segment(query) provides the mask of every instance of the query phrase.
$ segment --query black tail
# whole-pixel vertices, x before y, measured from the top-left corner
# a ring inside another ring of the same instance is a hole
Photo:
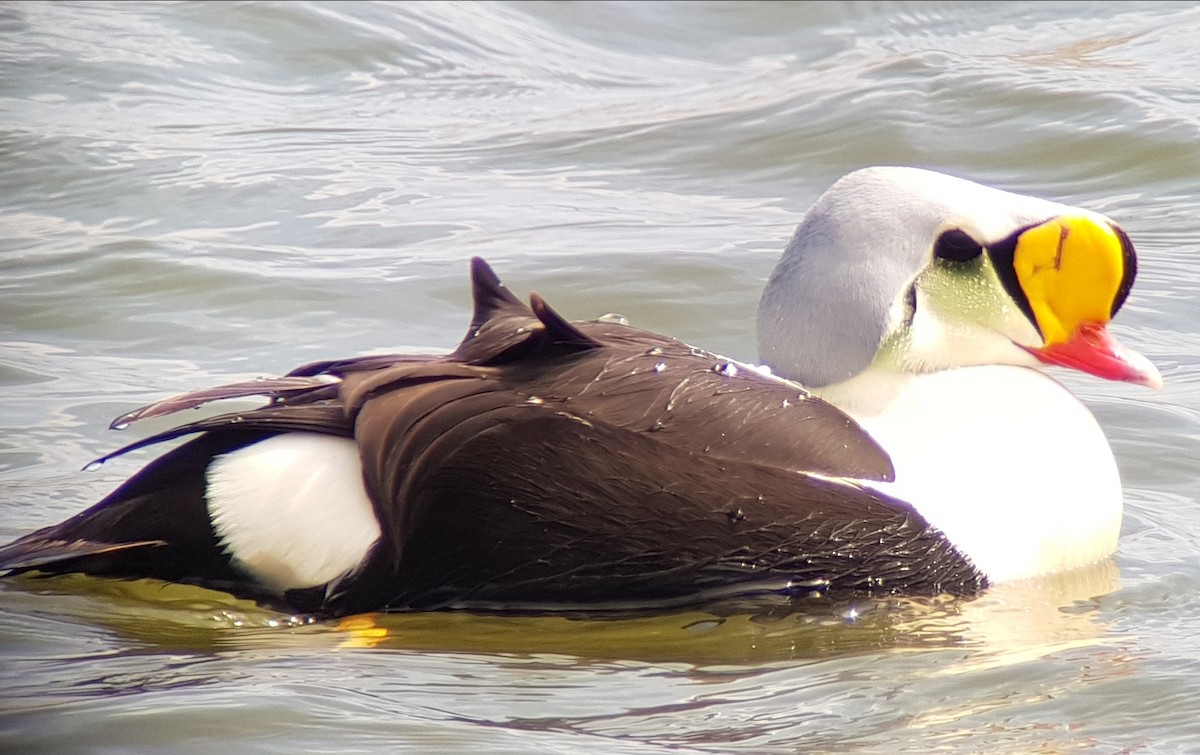
[[[34,532],[0,548],[0,573],[35,571],[47,573],[80,572],[97,575],[123,577],[148,577],[216,586],[245,581],[234,570],[213,529],[205,500],[205,471],[214,456],[266,437],[260,432],[207,434],[196,438],[155,460],[99,503],[61,523]]]

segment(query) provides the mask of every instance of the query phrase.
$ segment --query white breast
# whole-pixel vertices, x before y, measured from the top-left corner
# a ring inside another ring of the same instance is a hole
[[[918,375],[870,370],[852,380],[829,388],[825,396],[853,415],[888,451],[896,468],[896,482],[873,486],[911,503],[996,583],[1067,570],[1099,561],[1115,552],[1120,529],[1123,497],[1117,468],[1106,438],[1087,408],[1054,379],[1036,370],[1011,366],[977,366]]]
[[[278,435],[216,458],[207,470],[207,506],[217,534],[236,565],[245,570],[265,586],[277,591],[324,584],[359,565],[380,535],[380,526],[364,487],[358,448],[352,440],[311,433],[290,433]]]

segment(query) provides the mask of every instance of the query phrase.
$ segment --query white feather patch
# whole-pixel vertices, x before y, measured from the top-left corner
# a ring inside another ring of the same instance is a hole
[[[317,434],[296,432],[278,435],[216,458],[207,469],[207,507],[217,535],[235,563],[268,588],[281,591],[325,584],[358,565],[382,533],[364,486],[358,448],[353,440]]]
[[[910,503],[997,584],[1079,568],[1105,559],[1115,551],[1122,521],[1123,495],[1117,467],[1105,436],[1086,407],[1053,378],[1037,370],[1000,364],[918,374],[872,369],[853,379],[825,390],[825,396],[852,414],[890,454],[896,471],[895,483],[864,483]]]

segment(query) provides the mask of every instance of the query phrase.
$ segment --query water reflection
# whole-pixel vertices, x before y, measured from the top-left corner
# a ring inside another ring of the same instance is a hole
[[[656,614],[598,615],[571,614],[519,615],[449,611],[408,614],[365,614],[331,622],[278,613],[216,591],[149,580],[124,581],[73,575],[24,579],[0,585],[9,604],[25,604],[21,610],[36,611],[38,601],[52,600],[56,610],[116,633],[124,642],[163,650],[205,652],[272,648],[282,651],[306,648],[333,651],[427,651],[525,656],[552,654],[588,662],[619,659],[656,663],[682,662],[698,666],[753,665],[885,651],[967,648],[969,661],[946,674],[1027,662],[1062,649],[1103,642],[1106,629],[1096,598],[1119,588],[1117,568],[1110,560],[1090,568],[1016,585],[998,586],[975,600],[886,598],[839,603],[785,600],[728,603]]]

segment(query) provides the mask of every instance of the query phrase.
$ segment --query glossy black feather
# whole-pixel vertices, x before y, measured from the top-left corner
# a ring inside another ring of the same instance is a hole
[[[837,595],[889,592],[974,594],[983,584],[977,571],[908,505],[836,482],[816,480],[777,468],[728,462],[659,442],[654,436],[621,429],[552,408],[472,401],[461,408],[466,416],[422,437],[424,446],[377,469],[372,488],[391,504],[386,539],[365,574],[354,574],[333,589],[323,609],[337,614],[357,612],[383,604],[407,610],[451,606],[672,604],[730,586]]]

